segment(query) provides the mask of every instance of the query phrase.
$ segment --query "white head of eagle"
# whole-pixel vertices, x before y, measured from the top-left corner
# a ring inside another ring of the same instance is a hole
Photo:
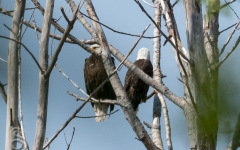
[[[94,51],[98,54],[101,54],[102,50],[101,46],[98,44],[94,44],[90,46],[90,49]]]
[[[145,59],[150,60],[150,53],[148,49],[144,47],[140,49],[139,49],[138,53],[137,60],[141,59]]]

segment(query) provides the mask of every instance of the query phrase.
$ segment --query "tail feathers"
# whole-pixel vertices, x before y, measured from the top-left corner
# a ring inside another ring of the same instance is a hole
[[[100,117],[95,117],[96,122],[101,122],[105,121],[107,116],[106,116],[109,105],[110,104],[106,104],[96,103],[95,102],[94,107],[95,116],[99,116]]]

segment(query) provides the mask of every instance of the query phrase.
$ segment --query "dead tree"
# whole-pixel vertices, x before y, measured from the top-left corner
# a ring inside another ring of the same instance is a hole
[[[33,149],[38,150],[47,148],[49,145],[69,123],[84,106],[90,100],[94,101],[90,95],[85,101],[73,114],[52,138],[44,145],[44,141],[46,129],[48,98],[48,90],[50,74],[56,62],[62,46],[64,42],[77,44],[88,52],[93,53],[86,44],[99,43],[104,51],[99,55],[102,59],[109,78],[105,79],[110,81],[117,96],[117,100],[116,104],[120,105],[127,120],[138,138],[147,149],[163,149],[159,122],[162,108],[165,122],[167,144],[169,150],[173,149],[171,138],[171,130],[167,106],[163,95],[169,100],[182,109],[186,118],[188,127],[188,132],[191,150],[212,150],[216,149],[217,142],[218,122],[218,84],[219,68],[227,58],[236,48],[240,41],[239,36],[232,49],[221,62],[219,58],[224,51],[232,36],[237,30],[240,23],[240,19],[234,26],[234,28],[229,38],[220,51],[218,47],[219,32],[219,13],[221,9],[234,2],[234,0],[221,6],[219,0],[206,0],[206,11],[203,18],[202,6],[202,2],[198,0],[184,0],[186,18],[187,40],[187,48],[182,44],[173,10],[174,5],[168,0],[153,0],[154,5],[148,4],[154,8],[154,19],[149,15],[140,1],[134,0],[142,12],[147,16],[154,26],[153,48],[154,52],[154,78],[149,77],[127,59],[124,55],[108,42],[104,32],[101,26],[107,26],[100,22],[91,0],[84,0],[84,6],[88,15],[82,13],[72,0],[66,0],[73,13],[73,19],[69,21],[62,8],[61,10],[65,19],[68,23],[68,27],[65,29],[52,18],[54,0],[47,1],[45,10],[37,0],[31,0],[35,7],[44,15],[43,30],[22,19],[25,6],[25,1],[15,1],[16,8],[13,13],[0,9],[2,14],[13,17],[13,21],[9,45],[8,70],[9,81],[8,79],[7,120],[6,149],[11,149],[11,142],[14,140],[11,132],[12,128],[17,127],[17,121],[18,111],[16,107],[18,103],[17,96],[17,80],[18,82],[17,74],[18,70],[17,65],[17,51],[19,44],[19,33],[22,23],[38,32],[42,32],[39,58],[39,63],[34,59],[40,70],[39,77],[40,84],[39,87],[38,109],[35,139]],[[147,127],[151,128],[153,141],[149,136],[143,125],[135,114],[126,94],[124,91],[117,72],[110,60],[110,53],[121,62],[119,67],[123,64],[145,82],[155,89],[155,93],[153,115],[153,125],[145,123]],[[181,77],[180,81],[184,84],[184,97],[178,97],[165,86],[162,80],[160,61],[161,50],[160,45],[162,36],[165,43],[171,44]],[[76,18],[91,35],[91,39],[79,40],[70,33]],[[48,45],[49,37],[60,40],[59,45],[54,55],[51,59],[50,65],[48,65],[49,56],[48,51]],[[240,145],[235,141],[239,141],[239,120],[229,149],[236,149]],[[50,24],[64,35],[60,38],[50,33]],[[163,16],[167,29],[168,34],[164,33],[161,28],[161,16]],[[90,19],[93,26],[86,19],[86,17]],[[2,83],[0,90],[4,92]],[[138,40],[138,41],[143,37],[143,33]],[[137,41],[132,49],[137,45]]]

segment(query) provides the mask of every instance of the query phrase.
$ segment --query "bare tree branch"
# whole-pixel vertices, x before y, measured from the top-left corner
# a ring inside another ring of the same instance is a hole
[[[221,6],[220,6],[219,10],[227,6],[236,1],[237,0],[231,0],[231,1],[226,3]]]
[[[90,53],[92,53],[94,52],[90,50],[88,46],[81,41],[80,41],[75,37],[73,35],[69,34],[68,37],[70,40],[77,44],[84,49]],[[43,16],[45,11],[44,9],[37,0],[31,0],[37,8],[41,11],[41,12]],[[64,33],[65,30],[56,22],[53,21],[51,22],[54,27],[62,33]]]
[[[158,93],[158,98],[160,99],[162,108],[163,110],[164,119],[165,123],[166,133],[166,139],[168,147],[169,150],[173,150],[172,144],[171,133],[170,119],[169,118],[168,111],[166,103],[166,101],[165,101],[163,96],[161,95],[163,94]]]
[[[7,63],[7,61],[0,57],[0,60],[6,63]]]
[[[43,71],[38,62],[34,56],[28,48],[22,43],[13,39],[3,36],[0,35],[0,38],[4,38],[15,42],[22,45],[25,49],[30,55],[33,59],[34,61],[37,65],[40,71],[43,73]]]
[[[154,6],[151,4],[150,4],[144,0],[142,0],[144,3],[151,7],[155,8],[155,6]]]
[[[180,1],[178,0],[177,0],[173,3],[175,4],[172,4],[172,8]]]
[[[54,4],[54,0],[49,0],[47,1],[46,2],[46,6],[45,14],[43,20],[43,31],[41,37],[39,60],[41,68],[43,69],[44,73],[41,72],[39,75],[39,89],[38,100],[37,117],[36,126],[35,137],[33,146],[32,150],[38,150],[42,149],[46,132],[46,127],[48,107],[49,80],[49,76],[45,76],[45,72],[47,71],[48,67],[48,56],[49,36],[51,26],[53,11]]]
[[[146,32],[150,25],[150,23],[142,33],[140,37],[138,39],[134,44],[130,51],[128,53],[125,57],[121,62],[119,66],[118,64],[118,68],[117,66],[116,70],[120,70],[119,69],[123,63],[129,56],[137,45],[143,36],[145,32]]]
[[[153,92],[149,94],[146,98],[141,101],[145,103],[148,99],[149,100],[152,96],[154,96],[156,92],[155,91],[151,91]]]
[[[83,16],[84,16],[100,24],[106,28],[116,33],[127,35],[136,37],[140,37],[140,35],[132,34],[124,32],[118,31],[104,24],[103,23],[96,20],[94,20],[94,19],[79,11],[78,14],[78,20],[84,25],[85,29],[87,29],[88,32],[94,37],[91,33],[94,32],[91,30],[93,30],[91,26],[87,22],[84,18]],[[71,7],[72,11],[76,9],[75,7],[76,7],[75,3],[71,0],[66,0],[66,1],[69,5]],[[157,38],[155,37],[144,36],[141,38],[146,38],[150,39],[153,38]]]
[[[237,27],[238,27],[240,23],[240,18],[238,22],[235,26],[235,27],[229,36],[229,37],[226,42],[223,46],[220,52],[219,57],[221,56],[221,55],[224,51],[226,47],[230,41],[233,35],[237,29]]]
[[[86,96],[89,97],[89,95],[82,90],[76,83],[63,72],[57,64],[55,64],[55,66],[61,74],[69,80],[76,88]],[[92,100],[97,101],[99,101],[93,98],[92,99]]]
[[[179,51],[180,54],[182,58],[183,58],[188,62],[190,63],[188,56],[184,55],[186,54],[186,51],[182,45],[181,43],[180,45],[180,41],[178,41],[179,43],[179,48],[181,44],[181,46],[182,46],[180,51],[171,40],[169,40],[169,38],[165,35],[167,34],[163,33],[159,28],[159,33],[160,31],[161,35],[163,35],[166,40],[170,42],[168,43],[172,43],[171,44],[174,48],[175,50]],[[140,0],[134,0],[139,6],[141,9],[147,16],[154,24],[156,26],[158,26],[156,23],[147,12],[144,8],[139,1]]]
[[[7,104],[7,95],[4,88],[5,85],[2,84],[0,80],[0,92],[6,104]]]
[[[152,126],[148,123],[144,121],[143,124],[144,122],[144,126],[145,125],[150,129],[152,129]]]
[[[237,24],[237,23],[234,24],[226,28],[219,32],[219,34],[220,34],[225,31],[231,28]]]
[[[234,13],[239,20],[240,18],[239,17],[233,8],[229,5],[228,6]],[[224,0],[226,2],[227,4],[226,0]],[[234,1],[236,0],[231,0]]]
[[[104,99],[103,101],[95,100],[91,98],[89,101],[89,102],[94,103],[100,103],[115,104],[121,106],[125,107],[124,106],[123,104],[120,104],[122,103],[116,100],[112,100]],[[85,101],[89,99],[87,98],[88,99],[79,96],[69,91],[67,93],[72,96],[76,98],[76,100],[78,100]]]
[[[64,134],[65,141],[68,147],[67,146],[67,150],[69,150],[70,147],[74,136],[75,131],[75,127],[73,127],[73,130],[71,139],[69,145],[66,139],[65,131]]]
[[[223,60],[219,62],[218,67],[219,67],[224,63],[222,62],[226,62],[225,61],[230,55],[237,47],[240,41],[240,36],[239,36],[234,46],[233,47],[227,54],[223,59]]]
[[[59,43],[57,48],[52,59],[52,61],[47,70],[45,74],[46,77],[48,78],[58,58],[58,56],[60,52],[65,41],[65,40],[70,32],[73,28],[74,24],[76,20],[77,11],[76,10],[73,14],[72,20],[70,22],[69,19],[66,19],[67,18],[66,15],[65,16],[66,18],[65,18],[67,22],[68,22],[68,25],[65,31],[64,32],[63,36]],[[64,8],[61,8],[62,12],[64,12],[63,9]],[[79,2],[78,7],[79,9],[80,4]]]

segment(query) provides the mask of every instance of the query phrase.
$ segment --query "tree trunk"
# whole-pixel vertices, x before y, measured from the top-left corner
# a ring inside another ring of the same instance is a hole
[[[11,40],[9,42],[8,63],[8,89],[7,104],[6,135],[5,150],[7,150],[16,149],[17,147],[16,143],[19,142],[17,138],[18,130],[18,78],[18,58],[19,44]],[[15,1],[14,12],[12,21],[12,25],[10,34],[10,38],[17,41],[20,41],[21,35],[21,19],[22,19],[24,15],[25,5],[26,1],[24,0],[21,1],[17,0]]]
[[[184,2],[186,14],[186,18],[187,22],[186,21],[187,35],[188,45],[191,63],[191,69],[193,81],[193,87],[192,91],[197,108],[196,113],[196,120],[195,125],[197,129],[197,145],[194,147],[199,150],[212,150],[216,149],[217,132],[218,128],[217,111],[217,104],[216,106],[217,97],[216,90],[212,90],[212,86],[216,88],[216,84],[217,80],[212,80],[213,78],[209,73],[208,62],[206,53],[204,45],[203,25],[202,12],[201,6],[202,6],[201,2],[196,0],[185,0]],[[213,51],[208,49],[207,51]]]
[[[48,67],[48,46],[49,39],[50,27],[52,20],[52,16],[54,5],[54,0],[49,0],[47,1],[46,2],[46,7],[44,16],[43,25],[40,48],[40,65],[43,71],[39,73],[40,83],[39,87],[38,106],[37,118],[36,127],[35,139],[34,141],[33,150],[42,150],[44,142],[45,135],[46,129],[47,114],[48,102],[48,97],[49,79],[49,75],[47,78],[44,73],[47,71]]]

